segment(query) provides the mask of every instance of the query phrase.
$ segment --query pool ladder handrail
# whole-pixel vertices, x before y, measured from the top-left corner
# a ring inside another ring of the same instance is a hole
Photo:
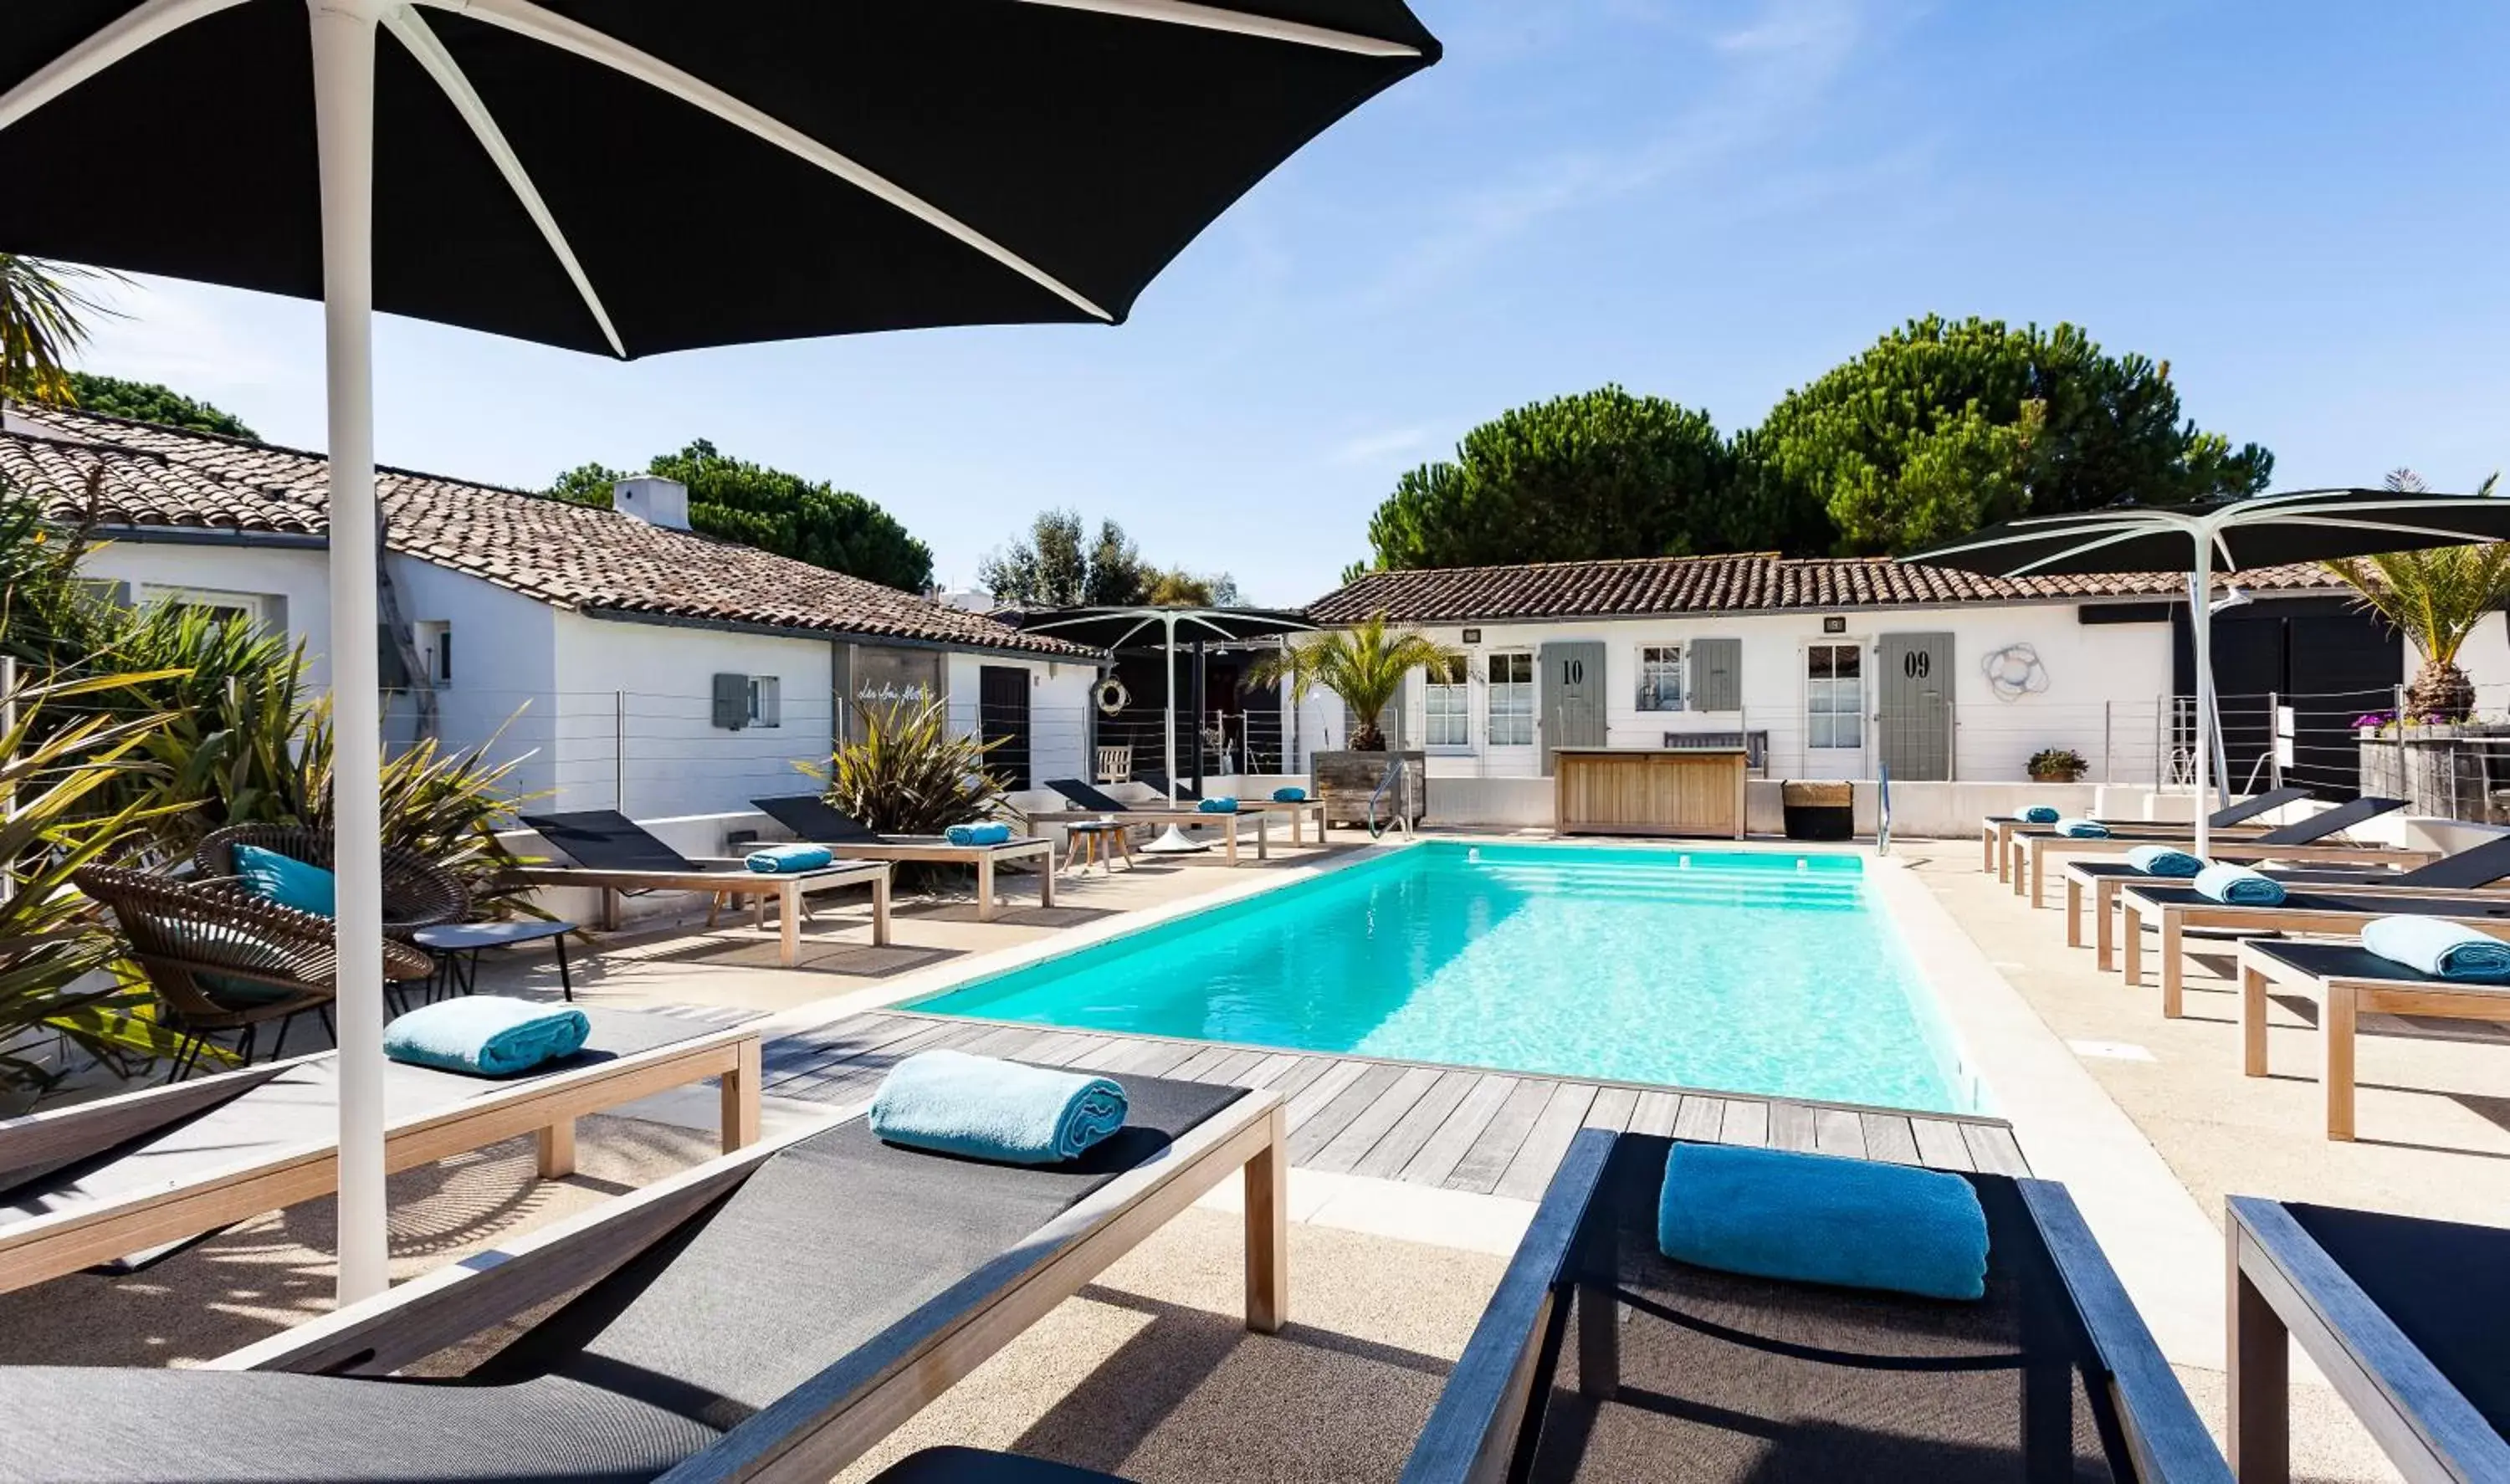
[[[1389,822],[1399,823],[1407,839],[1412,835],[1411,822],[1401,806],[1399,796],[1395,804],[1393,820],[1382,823],[1378,817],[1378,806],[1399,780],[1403,770],[1402,760],[1398,757],[1390,764],[1387,773],[1369,798],[1366,810],[1367,830],[1372,839],[1382,838]]]

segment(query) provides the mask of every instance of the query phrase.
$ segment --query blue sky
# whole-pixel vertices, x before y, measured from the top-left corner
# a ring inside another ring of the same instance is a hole
[[[622,364],[401,321],[378,330],[378,443],[386,462],[530,487],[588,458],[628,466],[695,438],[871,495],[935,549],[939,576],[956,585],[1047,505],[1119,518],[1156,560],[1235,573],[1254,601],[1304,602],[1365,552],[1366,517],[1399,474],[1506,406],[1614,381],[1705,408],[1730,431],[1904,319],[1931,311],[2085,324],[2107,347],[2164,358],[2200,424],[2276,451],[2278,487],[2369,481],[2403,463],[2454,489],[2510,461],[2510,112],[2499,101],[2510,8],[2489,3],[2001,6],[1807,0],[1413,0],[1448,57],[1327,134],[1238,204],[1152,286],[1125,326],[968,329],[731,349]],[[323,442],[320,311],[291,301],[148,280],[123,298],[132,318],[101,327],[86,364],[174,384],[290,444]]]

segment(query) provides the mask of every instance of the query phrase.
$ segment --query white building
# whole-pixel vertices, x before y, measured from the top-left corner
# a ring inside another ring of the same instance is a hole
[[[856,701],[945,696],[960,729],[1007,739],[995,761],[1019,780],[1083,773],[1095,654],[918,596],[690,531],[685,487],[651,476],[622,482],[610,511],[404,471],[378,471],[385,535],[383,669],[395,688],[387,734],[399,742],[424,735],[523,760],[513,782],[546,809],[618,807],[641,818],[742,809],[750,797],[809,789],[796,764],[824,762]],[[84,567],[127,602],[172,600],[244,613],[305,643],[321,684],[328,656],[326,464],[321,455],[55,409],[10,409],[0,427],[0,480],[39,497],[57,518],[95,518],[99,545]]]
[[[2052,746],[2080,753],[2094,781],[2149,782],[2187,761],[2170,727],[2187,656],[2174,654],[2174,621],[2184,628],[2184,578],[2135,576],[2001,581],[1877,559],[1792,559],[1747,554],[1373,573],[1311,604],[1312,618],[1347,625],[1380,612],[1464,653],[1460,673],[1411,676],[1389,730],[1401,745],[1426,751],[1431,777],[1526,777],[1547,772],[1545,749],[1561,745],[1663,746],[1693,739],[1746,740],[1767,778],[1871,779],[1885,765],[1897,780],[2021,780],[2032,754]],[[2255,616],[2308,612],[2314,624],[2348,624],[2330,580],[2311,567],[2286,567],[2235,575]],[[1297,732],[1309,751],[1343,744],[1351,721],[1336,699],[1316,694],[1301,708]],[[2384,686],[2396,673],[2391,635],[2372,642]],[[2281,635],[2286,626],[2250,623],[2240,633]]]

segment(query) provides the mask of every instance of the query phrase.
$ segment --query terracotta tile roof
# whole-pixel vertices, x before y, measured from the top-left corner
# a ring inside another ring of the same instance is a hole
[[[1881,558],[1789,559],[1768,552],[1710,556],[1647,558],[1369,573],[1309,605],[1310,616],[1328,623],[1352,623],[1382,610],[1397,623],[1490,622],[1518,619],[1635,617],[1998,602],[2178,596],[2186,579],[2157,573],[2018,579],[1987,578],[1950,569],[1907,565]],[[2233,579],[2251,590],[2323,590],[2336,586],[2315,567],[2295,564],[2237,573]]]
[[[463,572],[561,608],[674,617],[1075,657],[1092,652],[910,593],[737,544],[656,526],[612,511],[567,504],[533,493],[386,468],[378,471],[378,494],[390,551]],[[42,496],[49,514],[68,520],[82,517],[91,472],[102,471],[95,518],[104,526],[181,527],[307,536],[327,534],[327,462],[319,454],[51,408],[13,409],[0,439],[0,479]]]

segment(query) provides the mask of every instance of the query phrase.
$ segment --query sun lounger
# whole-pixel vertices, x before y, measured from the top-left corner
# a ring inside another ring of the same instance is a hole
[[[2209,845],[2210,859],[2246,862],[2261,860],[2413,865],[2427,863],[2443,854],[2435,850],[2323,843],[2345,829],[2405,807],[2407,801],[2366,796],[2315,815],[2306,819],[2249,836],[2213,839]],[[2038,826],[2028,826],[2014,835],[2013,889],[2035,908],[2044,904],[2044,877],[2048,864],[2062,856],[2087,854],[2117,854],[2138,845],[2160,844],[2192,850],[2192,838],[2185,828],[2168,833],[2140,832],[2104,839],[2086,839],[2047,834]]]
[[[2316,999],[2327,1137],[2346,1141],[2355,1136],[2355,1048],[2358,1015],[2372,1012],[2510,1023],[2510,986],[2448,980],[2374,953],[2357,942],[2248,940],[2239,949],[2244,1076],[2263,1078],[2268,1075],[2266,1011],[2269,988],[2278,985],[2301,990]],[[2510,934],[2510,921],[2495,930]]]
[[[211,1362],[206,1370],[0,1366],[0,1461],[57,1457],[69,1476],[156,1484],[210,1478],[350,1483],[421,1479],[826,1480],[1224,1178],[1245,1172],[1247,1327],[1275,1331],[1286,1314],[1283,1117],[1276,1093],[1128,1077],[1128,1126],[1077,1161],[1043,1168],[989,1164],[887,1146],[856,1116],[711,1161]],[[451,1382],[400,1383],[390,1374],[573,1293],[493,1354]]]
[[[1262,796],[1240,797],[1240,807],[1273,815],[1286,815],[1290,820],[1291,842],[1294,846],[1302,844],[1305,819],[1313,817],[1320,845],[1327,841],[1327,823],[1323,800],[1312,797],[1293,801],[1274,799],[1267,793]],[[1164,798],[1180,801],[1199,802],[1204,796],[1201,790],[1190,784],[1171,784],[1166,775],[1160,770],[1144,770],[1134,775],[1134,780],[1148,785]]]
[[[2502,1338],[2510,1332],[2510,1230],[2232,1196],[2226,1216],[2231,1278],[2227,1432],[2240,1484],[2290,1484],[2290,1343],[2295,1340],[2408,1480],[2510,1480],[2510,1368]]]
[[[942,836],[897,836],[876,833],[816,794],[751,799],[751,804],[805,842],[826,847],[841,859],[867,859],[899,862],[970,863],[975,869],[978,921],[992,921],[996,906],[995,886],[997,866],[1008,860],[1037,858],[1043,907],[1054,906],[1055,852],[1051,841],[1042,837],[1016,837],[995,845],[957,846]]]
[[[0,1121],[0,1292],[102,1263],[140,1266],[209,1232],[336,1190],[334,1057],[326,1052]],[[516,1080],[489,1080],[395,1062],[384,1069],[387,1168],[407,1168],[529,1133],[539,1134],[541,1174],[555,1179],[574,1168],[574,1119],[707,1078],[722,1078],[722,1147],[734,1151],[758,1137],[760,1051],[754,1029],[711,1030],[703,1022],[658,1013],[588,1008],[592,1037],[577,1054]]]
[[[1226,857],[1232,865],[1239,863],[1240,825],[1251,820],[1255,830],[1257,859],[1270,858],[1266,812],[1242,804],[1236,813],[1202,812],[1196,805],[1135,805],[1122,802],[1079,780],[1051,780],[1043,785],[1078,807],[1064,811],[1020,811],[1032,824],[1087,822],[1115,818],[1127,824],[1207,826],[1223,830]]]
[[[2425,893],[2462,893],[2491,889],[2510,877],[2510,835],[2406,869],[2379,862],[2263,868],[2263,873],[2279,883],[2339,890],[2350,894]],[[2147,874],[2122,861],[2075,861],[2065,866],[2069,946],[2083,947],[2083,912],[2088,892],[2093,915],[2099,970],[2107,972],[2114,968],[2115,940],[2113,919],[2118,892],[2131,885],[2171,881]]]
[[[2210,831],[2238,830],[2246,831],[2249,822],[2287,805],[2309,799],[2310,791],[2305,787],[2288,786],[2267,791],[2210,814],[2207,820]],[[1990,816],[1982,818],[1983,869],[1996,872],[2000,881],[2009,879],[2009,858],[2013,836],[2020,830],[2048,827],[2014,816]],[[2096,821],[2122,832],[2159,831],[2176,834],[2187,834],[2189,825],[2149,820],[2131,820],[2093,816]]]
[[[1656,1249],[1657,1199],[1670,1140],[1591,1128],[1578,1135],[1414,1449],[1402,1484],[1583,1479],[1648,1484],[1720,1480],[2139,1479],[2149,1484],[2229,1484],[2225,1462],[2062,1186],[2036,1180],[1966,1174],[1989,1218],[1987,1297],[1963,1304],[1740,1276],[1668,1261]]]
[[[885,861],[856,861],[809,871],[780,874],[752,872],[740,857],[688,857],[614,810],[519,817],[549,845],[577,863],[572,867],[527,866],[513,872],[516,880],[533,885],[596,889],[602,894],[601,927],[614,931],[621,925],[621,894],[633,891],[683,891],[751,897],[754,925],[763,928],[767,903],[777,904],[780,930],[780,964],[791,968],[799,961],[799,922],[811,894],[860,885],[873,889],[873,944],[886,946],[891,940],[891,866]]]
[[[2219,929],[2246,934],[2298,933],[2351,936],[2376,918],[2394,915],[2424,916],[2480,927],[2510,928],[2510,894],[2374,893],[2335,888],[2310,888],[2292,892],[2276,906],[2236,906],[2213,900],[2183,885],[2147,884],[2124,887],[2119,894],[2124,980],[2131,986],[2141,984],[2144,924],[2150,920],[2158,925],[2163,1014],[2174,1019],[2182,1014],[2185,936],[2188,929]]]

